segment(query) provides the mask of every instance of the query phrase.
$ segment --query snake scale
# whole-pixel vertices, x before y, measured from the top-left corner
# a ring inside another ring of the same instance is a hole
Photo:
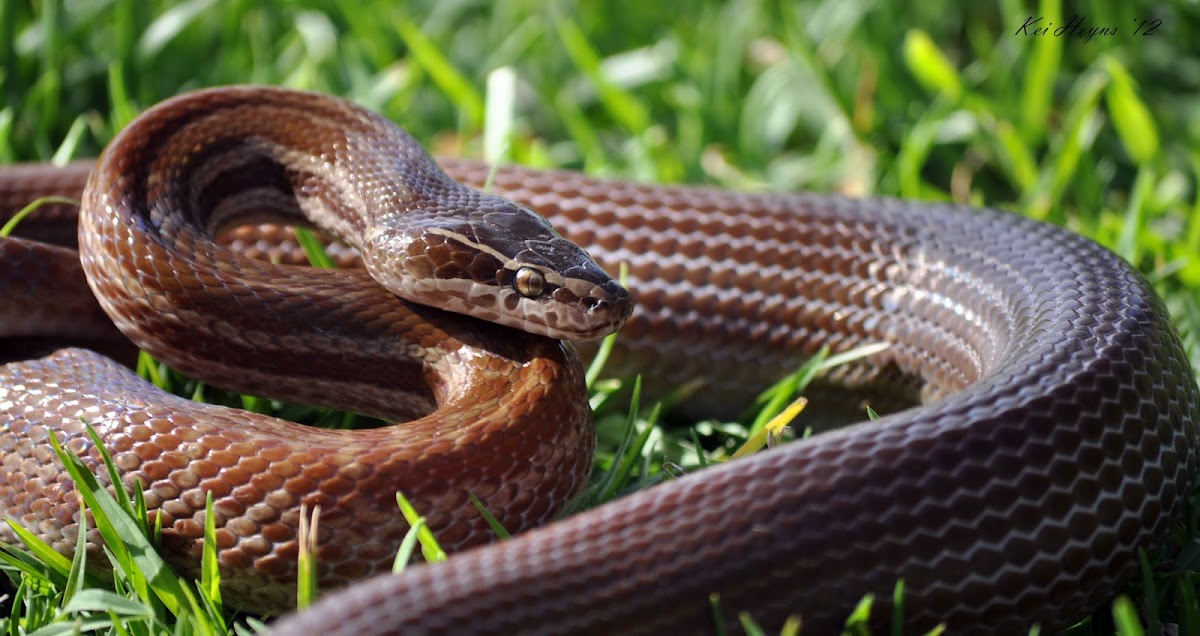
[[[893,587],[904,579],[906,630],[946,623],[952,633],[1014,633],[1036,623],[1051,631],[1072,624],[1133,579],[1138,549],[1159,546],[1196,478],[1199,390],[1162,303],[1137,271],[1103,248],[1066,230],[996,211],[921,202],[798,194],[747,194],[700,187],[647,185],[516,167],[499,168],[490,188],[516,204],[451,183],[408,135],[383,118],[335,98],[279,89],[228,86],[182,95],[150,109],[120,133],[95,165],[12,167],[0,172],[0,199],[7,209],[51,191],[83,198],[76,252],[16,238],[0,241],[0,277],[9,287],[0,326],[5,348],[61,334],[83,341],[112,341],[112,326],[177,370],[220,387],[413,422],[358,432],[319,430],[167,395],[95,352],[67,348],[0,366],[0,508],[61,551],[70,552],[79,516],[73,493],[45,439],[53,433],[95,466],[80,420],[95,426],[130,484],[140,482],[164,527],[164,549],[174,566],[196,573],[206,492],[214,495],[222,576],[230,603],[252,611],[284,611],[292,599],[300,504],[319,505],[320,584],[329,589],[387,570],[406,527],[395,512],[395,491],[409,495],[453,554],[449,561],[357,583],[274,625],[276,634],[451,633],[680,633],[714,629],[710,595],[717,594],[729,629],[744,610],[771,632],[790,614],[802,617],[805,634],[833,633],[864,594],[878,595],[875,615],[886,624]],[[561,521],[553,517],[588,479],[592,454],[591,418],[575,347],[545,336],[591,339],[622,324],[631,298],[604,274],[627,262],[634,309],[619,335],[609,371],[646,373],[651,392],[702,379],[682,410],[727,415],[823,345],[839,352],[872,341],[891,345],[822,378],[829,404],[858,408],[863,394],[897,404],[887,415],[690,474]],[[252,259],[274,239],[241,240],[233,226],[267,221],[312,225],[357,241],[375,281],[360,269],[318,270]],[[18,234],[73,244],[71,206],[58,206],[18,226]],[[491,533],[466,499],[469,490],[510,529],[530,531],[483,547]],[[489,167],[469,161],[443,160],[448,177],[479,188]],[[560,236],[526,208],[547,216]]]

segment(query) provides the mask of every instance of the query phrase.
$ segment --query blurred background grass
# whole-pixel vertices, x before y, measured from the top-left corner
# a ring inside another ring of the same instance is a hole
[[[0,163],[93,155],[139,110],[186,89],[229,83],[265,83],[317,90],[351,98],[398,121],[435,152],[572,168],[657,182],[703,182],[741,189],[814,190],[952,200],[1001,207],[1070,227],[1111,247],[1143,269],[1166,298],[1196,363],[1200,360],[1200,48],[1200,1],[1124,2],[1119,0],[963,3],[942,0],[908,3],[881,0],[701,1],[682,4],[632,0],[572,2],[449,0],[393,3],[269,1],[5,0],[0,4]],[[1036,19],[1052,32],[1041,36],[1022,26]],[[1164,605],[1162,617],[1177,621],[1182,613]],[[1080,30],[1055,35],[1052,30],[1075,22]],[[1092,27],[1116,29],[1116,33],[1083,33]],[[1180,539],[1197,552],[1193,532]]]

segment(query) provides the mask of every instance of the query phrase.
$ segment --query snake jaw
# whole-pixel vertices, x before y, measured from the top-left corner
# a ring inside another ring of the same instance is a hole
[[[557,335],[552,337],[574,340],[589,340],[603,337],[620,329],[633,311],[634,302],[628,291],[616,281],[611,279],[594,283],[582,278],[562,278],[562,284],[550,292],[554,302],[546,304],[567,309],[567,320],[548,318],[545,323],[564,324],[575,314],[581,314],[582,318],[574,319],[572,335]],[[588,329],[587,325],[598,325],[598,328]],[[559,328],[558,333],[565,333],[567,329]]]

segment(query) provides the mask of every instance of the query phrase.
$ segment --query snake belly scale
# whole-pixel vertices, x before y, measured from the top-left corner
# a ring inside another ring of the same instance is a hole
[[[74,451],[95,458],[81,435],[81,416],[99,429],[130,483],[140,480],[165,522],[164,544],[174,564],[194,572],[205,492],[216,499],[223,578],[248,609],[279,609],[289,602],[299,504],[321,504],[322,584],[335,586],[386,569],[404,527],[392,512],[397,488],[418,502],[447,546],[461,550],[486,540],[487,529],[465,500],[472,491],[511,528],[541,526],[509,540],[456,553],[445,563],[358,583],[275,625],[277,633],[654,633],[712,629],[710,594],[718,594],[728,619],[745,610],[770,631],[791,614],[803,616],[805,633],[831,633],[866,592],[884,599],[904,579],[906,628],[946,624],[954,634],[1065,628],[1132,580],[1139,549],[1159,545],[1195,479],[1199,395],[1193,373],[1161,302],[1140,275],[1110,252],[1070,232],[1000,212],[917,202],[810,195],[744,194],[697,187],[653,186],[513,167],[499,169],[491,189],[519,206],[449,185],[415,144],[378,117],[330,97],[272,89],[228,87],[185,95],[146,112],[109,147],[96,167],[16,168],[0,174],[0,202],[35,191],[78,193],[89,173],[79,238],[90,286],[121,331],[179,370],[221,387],[416,421],[369,431],[321,431],[167,396],[95,354],[74,348],[0,367],[0,504],[7,515],[68,551],[79,511],[44,438],[55,433]],[[704,385],[685,409],[726,415],[824,344],[836,351],[875,341],[891,346],[823,379],[835,402],[858,390],[894,398],[911,408],[680,478],[568,519],[547,523],[588,476],[592,442],[579,362],[570,347],[543,336],[589,338],[621,324],[630,301],[603,273],[627,262],[634,310],[621,332],[610,370],[646,372],[653,390],[700,378]],[[261,220],[262,212],[358,237],[367,267],[392,294],[359,270],[319,271],[263,264],[208,239],[229,223]],[[361,194],[379,190],[405,210],[430,211],[438,232],[391,242],[375,230],[394,212]],[[73,253],[16,239],[0,242],[4,278],[30,263],[71,261]],[[488,167],[449,159],[441,167],[457,181],[480,187]],[[35,336],[38,325],[0,317],[8,336]],[[67,262],[63,287],[83,288],[82,274]],[[417,261],[395,281],[387,259]],[[477,248],[471,257],[453,256],[464,243]],[[525,206],[550,219],[550,231]]]

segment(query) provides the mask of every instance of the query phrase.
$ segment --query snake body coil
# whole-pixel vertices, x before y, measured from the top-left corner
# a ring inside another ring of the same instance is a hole
[[[891,346],[824,379],[831,404],[862,390],[916,407],[689,475],[500,543],[458,553],[447,562],[357,584],[276,625],[277,633],[661,633],[712,628],[711,593],[731,622],[744,610],[772,632],[790,614],[802,615],[805,634],[833,633],[864,594],[875,593],[881,619],[897,579],[905,580],[905,626],[916,630],[944,622],[956,634],[1063,628],[1114,594],[1137,571],[1137,551],[1162,540],[1197,474],[1197,382],[1162,305],[1143,278],[1110,252],[1067,231],[999,212],[925,203],[802,195],[757,195],[597,180],[570,173],[502,168],[493,191],[537,210],[611,272],[625,261],[636,308],[622,331],[610,370],[640,370],[660,388],[701,377],[706,387],[684,408],[726,414],[825,344],[838,351],[873,341]],[[63,551],[71,549],[78,509],[44,437],[52,433],[95,461],[81,432],[80,416],[99,429],[129,484],[139,480],[164,521],[164,541],[174,563],[195,571],[206,492],[214,495],[223,579],[245,607],[271,610],[289,603],[300,504],[320,505],[322,583],[331,586],[387,569],[404,527],[393,514],[396,489],[413,498],[451,549],[479,544],[488,533],[465,496],[472,491],[512,529],[548,522],[588,475],[592,440],[579,366],[569,348],[553,340],[398,300],[357,271],[321,272],[259,263],[206,239],[228,221],[304,211],[325,228],[372,232],[333,213],[372,191],[408,210],[456,210],[472,197],[442,183],[411,140],[397,142],[410,174],[381,174],[385,156],[356,160],[342,127],[394,134],[381,120],[331,98],[279,90],[224,88],[179,97],[143,115],[91,172],[79,238],[92,289],[121,331],[181,371],[226,388],[391,417],[424,417],[402,426],[364,431],[322,431],[167,396],[94,354],[74,349],[0,368],[0,508]],[[569,250],[550,237],[513,249],[521,237],[451,219],[440,226],[444,236],[478,245],[485,255],[424,269],[422,285],[442,275],[447,294],[521,309],[533,319],[555,311],[575,331],[599,311],[618,325],[628,301],[584,260],[558,271],[535,255]],[[0,241],[4,277],[34,261],[60,263],[62,287],[84,287],[70,252]],[[0,175],[0,202],[9,190],[78,192],[86,167],[53,173],[28,167]],[[441,164],[456,180],[479,186],[488,168],[468,161]],[[7,336],[35,336],[39,322],[8,319]],[[576,310],[528,305],[545,289]],[[439,260],[449,248],[426,243],[408,255]]]

